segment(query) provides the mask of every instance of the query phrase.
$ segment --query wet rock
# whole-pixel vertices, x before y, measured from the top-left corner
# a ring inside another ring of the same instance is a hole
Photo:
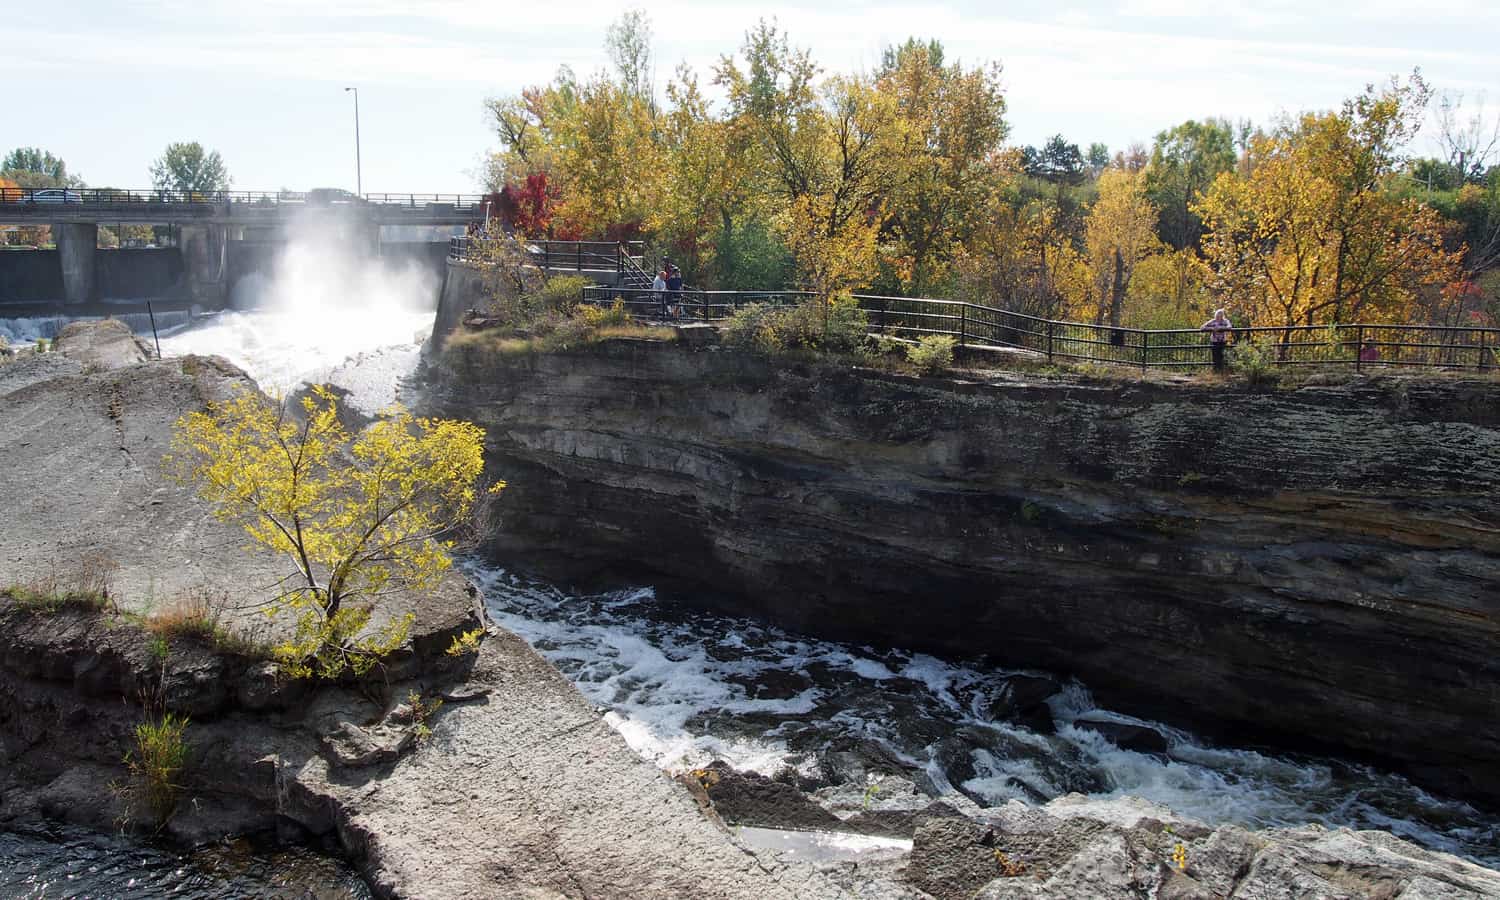
[[[1000,870],[994,830],[963,819],[940,817],[925,820],[918,826],[913,837],[913,847],[907,863],[907,880],[914,886],[941,900],[958,900],[972,897],[976,891],[994,879]]]
[[[911,838],[922,823],[930,818],[943,818],[967,820],[966,816],[951,804],[941,801],[935,801],[920,809],[887,808],[863,809],[842,820],[842,829],[864,834],[889,837]]]
[[[851,783],[863,786],[871,780],[891,776],[915,776],[919,775],[909,771],[909,765],[891,752],[889,748],[879,742],[845,738],[839,738],[828,748],[818,753],[817,760],[820,776],[827,784],[836,785]],[[923,789],[934,795],[938,792],[927,784],[921,784]]]
[[[1084,715],[1074,720],[1073,725],[1094,731],[1104,736],[1121,748],[1138,752],[1152,754],[1166,754],[1169,744],[1165,735],[1155,729],[1145,725],[1118,722]]]
[[[964,726],[933,749],[933,757],[955,789],[981,805],[993,802],[993,796],[987,796],[969,782],[984,777],[1001,779],[1008,788],[1038,804],[1061,792],[1091,793],[1108,789],[1104,778],[1086,763],[1073,745],[1060,739],[1035,735],[1021,735],[991,726]],[[989,756],[983,773],[977,754],[981,751]],[[990,772],[989,768],[999,768],[999,773]]]
[[[730,824],[823,830],[837,829],[841,824],[839,819],[811,800],[794,786],[780,782],[754,772],[741,772],[720,761],[715,761],[697,776],[718,815]]]
[[[1024,674],[1010,676],[999,691],[987,698],[983,711],[992,719],[1011,721],[1043,734],[1050,734],[1054,729],[1052,712],[1046,701],[1061,690],[1061,684],[1051,676]]]

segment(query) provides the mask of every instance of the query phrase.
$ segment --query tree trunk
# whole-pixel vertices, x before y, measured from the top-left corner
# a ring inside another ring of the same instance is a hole
[[[1114,250],[1114,269],[1110,303],[1110,325],[1115,328],[1120,327],[1125,291],[1125,282],[1123,256],[1118,247]]]

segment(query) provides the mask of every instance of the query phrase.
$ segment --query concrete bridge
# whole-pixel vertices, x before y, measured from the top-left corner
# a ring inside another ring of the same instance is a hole
[[[60,275],[60,297],[50,298],[72,306],[100,300],[99,270],[119,268],[117,260],[100,267],[96,252],[99,225],[169,225],[174,227],[181,271],[173,282],[185,300],[212,306],[222,305],[229,288],[230,245],[239,242],[261,246],[285,241],[292,229],[316,230],[320,235],[353,243],[361,251],[378,252],[382,226],[445,227],[462,226],[485,217],[485,196],[454,194],[355,194],[333,190],[305,192],[202,192],[61,188],[32,190],[0,189],[0,226],[51,226],[58,250],[32,253],[55,253],[56,259],[24,259],[25,250],[0,253],[0,300],[13,300],[16,293],[38,302]]]

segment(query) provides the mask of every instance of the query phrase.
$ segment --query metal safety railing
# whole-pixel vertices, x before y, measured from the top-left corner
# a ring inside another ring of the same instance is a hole
[[[1213,362],[1208,333],[1198,329],[1140,329],[1040,318],[971,302],[855,294],[853,299],[866,314],[870,331],[910,339],[933,335],[949,336],[961,347],[1019,349],[1051,360],[1131,366],[1142,369],[1203,367]],[[1354,323],[1317,326],[1261,326],[1232,328],[1231,348],[1254,344],[1273,365],[1349,365],[1357,370],[1377,366],[1489,369],[1500,367],[1500,329],[1487,327]],[[668,292],[595,286],[584,289],[583,302],[606,305],[619,301],[637,317],[654,318],[666,311],[708,321],[726,318],[739,308],[754,303],[785,304],[802,302],[814,295],[807,292],[682,291],[676,298]]]
[[[613,271],[633,281],[644,277],[649,285],[650,279],[641,267],[644,251],[644,241],[609,242],[532,240],[518,241],[534,265],[547,272],[569,271],[586,272]],[[479,236],[450,239],[449,257],[456,260],[484,262],[495,259],[496,238]]]
[[[303,192],[287,191],[264,192],[254,191],[183,191],[156,189],[131,190],[82,188],[0,188],[0,202],[44,206],[56,204],[79,204],[100,207],[134,207],[154,205],[237,205],[274,206],[282,204],[309,205],[371,204],[387,208],[426,209],[434,207],[456,211],[479,210],[484,200],[483,195],[457,194],[386,193],[360,195],[336,189],[317,189]]]

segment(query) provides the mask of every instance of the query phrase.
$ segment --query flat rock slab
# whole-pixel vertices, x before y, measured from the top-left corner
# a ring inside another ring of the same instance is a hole
[[[370,879],[380,892],[402,897],[818,898],[842,896],[843,892],[809,868],[771,865],[735,843],[730,834],[704,815],[688,792],[630,749],[573,687],[521,639],[501,631],[488,639],[468,683],[492,686],[492,692],[476,701],[443,706],[434,719],[431,739],[387,770],[332,768],[323,756],[308,757],[292,777],[304,803],[333,805],[346,844],[365,847]]]

